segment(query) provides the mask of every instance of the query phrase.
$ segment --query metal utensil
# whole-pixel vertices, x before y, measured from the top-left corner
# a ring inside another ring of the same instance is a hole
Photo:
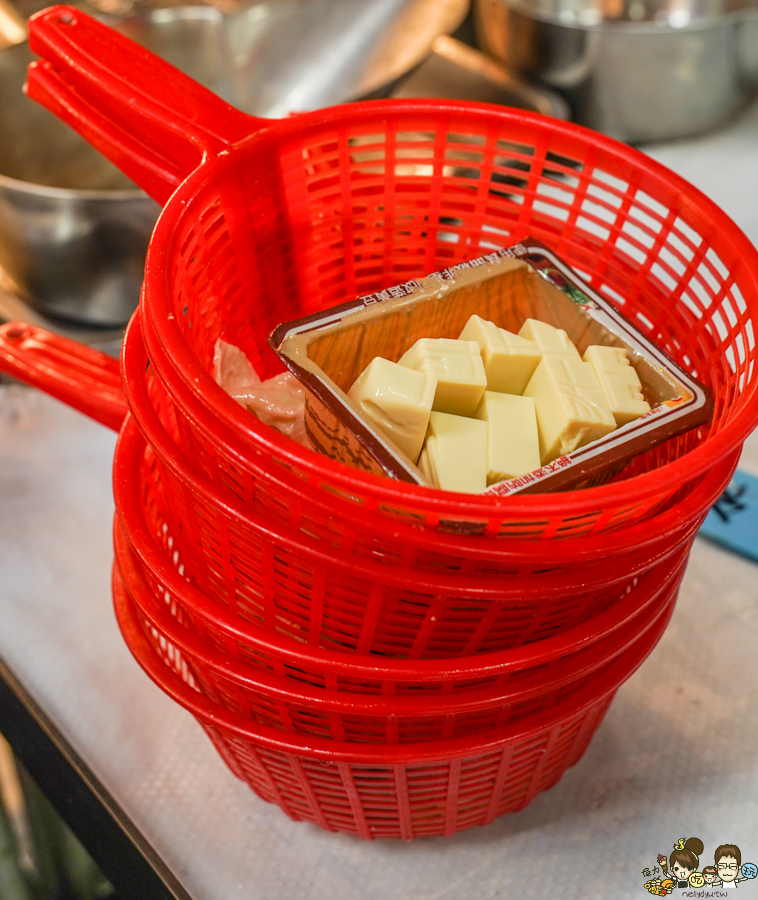
[[[477,31],[483,48],[525,76],[560,90],[569,101],[576,121],[630,143],[685,137],[716,127],[733,115],[749,100],[758,85],[758,12],[754,0],[477,0],[475,8]]]
[[[0,50],[26,40],[27,34],[25,21],[10,0],[0,0]]]
[[[137,305],[148,239],[160,208],[80,137],[20,92],[31,56],[25,42],[0,53],[0,262],[26,300],[41,312],[67,321],[108,327],[123,324]],[[356,96],[388,91],[396,79],[421,61],[439,33],[456,28],[467,12],[469,0],[269,0],[226,15],[211,6],[191,6],[143,10],[125,18],[106,20],[245,112],[272,117],[346,101]]]
[[[435,41],[428,57],[392,91],[392,97],[421,98],[435,97],[495,103],[540,113],[561,119],[569,119],[569,108],[563,98],[551,90],[528,84],[498,62],[467,45],[448,36],[440,36]]]
[[[278,2],[257,3],[224,17],[225,35],[230,51],[230,95],[224,98],[245,112],[264,117],[281,117],[292,112],[312,110],[364,97],[386,95],[391,85],[424,59],[438,36],[455,30],[467,13],[470,0],[278,0]]]

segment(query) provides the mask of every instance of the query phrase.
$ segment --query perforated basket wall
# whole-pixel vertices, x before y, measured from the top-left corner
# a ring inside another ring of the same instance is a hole
[[[278,804],[291,818],[313,822],[328,830],[346,832],[368,839],[381,837],[411,839],[424,836],[448,836],[468,827],[487,824],[500,815],[523,808],[540,792],[554,785],[566,769],[580,759],[619,685],[631,675],[649,653],[650,647],[634,647],[615,662],[602,689],[592,685],[555,707],[508,726],[478,735],[405,745],[356,744],[283,734],[266,726],[250,723],[212,703],[191,687],[155,653],[138,624],[118,576],[114,580],[114,596],[120,628],[133,654],[154,682],[198,718],[232,772],[243,780],[263,799]]]
[[[183,568],[207,598],[214,599],[245,628],[274,631],[315,648],[399,658],[441,658],[500,650],[540,641],[587,622],[622,599],[631,605],[638,578],[665,568],[689,548],[697,522],[689,519],[672,535],[656,560],[621,559],[609,573],[607,559],[570,573],[552,570],[547,561],[529,571],[525,565],[509,575],[482,577],[459,572],[412,573],[397,567],[353,559],[282,537],[273,526],[252,528],[212,503],[203,504],[185,476],[179,480],[157,462],[153,452],[139,439],[131,422],[123,433],[116,452],[115,483],[118,512],[138,551],[144,542],[134,536],[142,516],[150,534],[160,536],[168,554],[182,559]]]
[[[152,594],[117,532],[117,568],[145,636],[165,663],[174,667],[189,685],[200,690],[208,699],[249,720],[290,733],[315,735],[338,741],[408,743],[477,734],[515,722],[535,712],[554,707],[591,684],[601,686],[613,661],[637,642],[649,644],[661,635],[669,620],[683,572],[683,558],[651,602],[622,629],[615,630],[608,637],[544,665],[527,669],[515,683],[444,693],[376,697],[362,693],[328,691],[272,676],[204,643],[193,627],[192,619],[171,596]]]
[[[405,764],[325,763],[286,752],[265,748],[209,724],[201,723],[228,766],[264,800],[278,805],[291,819],[311,822],[329,831],[344,832],[366,839],[390,838],[409,840],[424,837],[449,837],[470,827],[486,825],[505,814],[525,808],[540,793],[556,785],[566,769],[580,761],[613,698],[609,697],[573,716],[520,740],[462,758]]]
[[[199,532],[215,517],[206,499],[215,498],[228,509],[243,509],[242,516],[229,513],[231,520],[244,529],[244,519],[266,522],[266,528],[288,528],[292,541],[355,557],[357,561],[371,560],[422,572],[456,571],[469,576],[522,576],[551,570],[592,580],[593,569],[607,570],[606,561],[614,557],[617,570],[640,571],[670,550],[670,536],[689,519],[692,524],[719,494],[697,491],[689,483],[665,501],[648,505],[646,520],[612,533],[601,531],[572,540],[550,541],[546,533],[540,542],[534,540],[534,529],[544,527],[545,521],[524,525],[520,539],[514,529],[507,541],[474,534],[451,534],[419,528],[407,522],[395,522],[391,530],[377,529],[371,516],[362,517],[360,508],[331,492],[326,494],[299,478],[296,484],[287,484],[293,477],[265,453],[254,464],[268,468],[256,485],[248,480],[249,496],[239,493],[234,484],[224,480],[222,468],[216,470],[212,485],[186,492],[186,486],[197,466],[186,453],[177,424],[176,406],[146,354],[139,324],[135,319],[126,332],[123,354],[125,370],[140,372],[140,378],[127,380],[127,390],[134,419],[159,460],[176,479],[165,487],[174,502],[182,504],[185,522],[197,522]],[[223,544],[217,540],[203,541],[199,533],[193,539],[201,554],[213,553]],[[565,532],[582,528],[583,515],[566,517]],[[283,509],[280,499],[271,507],[271,491],[281,489],[291,505]],[[228,573],[235,567],[216,556],[212,564]],[[692,504],[693,496],[700,496],[700,504]],[[182,391],[181,400],[189,402],[188,394]]]
[[[117,449],[114,481],[119,519],[114,533],[119,567],[138,593],[146,588],[161,608],[165,607],[208,651],[229,661],[229,665],[289,682],[292,687],[388,696],[400,695],[444,694],[476,688],[497,687],[514,694],[532,691],[535,683],[566,671],[566,658],[579,652],[598,661],[596,643],[619,647],[647,614],[653,614],[682,573],[690,547],[687,541],[672,558],[661,562],[644,575],[633,579],[605,611],[560,634],[505,651],[456,657],[452,664],[446,658],[414,660],[355,655],[342,648],[337,651],[320,649],[315,640],[307,643],[261,627],[248,617],[243,606],[227,606],[202,593],[187,575],[183,556],[164,515],[152,496],[153,486],[138,475],[139,467],[150,454],[130,421],[124,428]]]

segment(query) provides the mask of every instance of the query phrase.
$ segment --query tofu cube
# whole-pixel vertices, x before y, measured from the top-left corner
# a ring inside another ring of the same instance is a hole
[[[543,355],[569,356],[580,362],[581,358],[574,344],[570,341],[566,332],[540,320],[532,319],[526,319],[519,332],[519,336],[535,343]]]
[[[486,387],[487,382],[479,347],[476,342],[447,339],[430,339],[425,338],[417,341],[399,360],[399,365],[436,377],[437,385],[432,410],[462,416],[473,416]]]
[[[607,434],[615,429],[616,423],[602,388],[594,372],[592,365],[569,356],[545,355],[539,365],[526,388],[525,395],[534,398],[539,438],[541,462],[545,464]]]
[[[521,395],[542,357],[541,353],[535,342],[513,334],[478,315],[471,315],[459,337],[460,340],[476,341],[479,347],[487,380],[487,390]]]
[[[466,493],[480,493],[487,487],[487,441],[488,427],[486,421],[432,411],[426,441],[419,462],[419,467],[436,486],[444,490]]]
[[[415,463],[423,446],[436,387],[435,376],[410,369],[380,357],[375,357],[350,388],[348,395],[370,421],[411,460]]]
[[[621,426],[639,417],[650,410],[649,404],[644,400],[641,383],[636,370],[631,364],[625,349],[621,348],[594,345],[587,348],[583,360],[591,364],[604,391],[617,425]]]
[[[540,448],[534,400],[530,397],[486,391],[476,414],[477,418],[488,422],[488,459],[487,484],[491,485],[537,469],[540,465]]]

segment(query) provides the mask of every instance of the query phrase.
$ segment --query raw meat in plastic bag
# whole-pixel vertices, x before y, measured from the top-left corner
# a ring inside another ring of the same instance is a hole
[[[291,373],[285,372],[262,382],[246,355],[238,348],[218,338],[214,354],[214,379],[227,393],[266,424],[271,426],[303,446],[312,447],[305,432],[304,415],[305,394],[302,386]]]

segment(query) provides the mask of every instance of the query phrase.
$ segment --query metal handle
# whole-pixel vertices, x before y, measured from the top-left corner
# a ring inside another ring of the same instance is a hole
[[[27,39],[27,33],[25,20],[16,9],[10,0],[0,0],[0,50],[5,48],[23,42]]]
[[[42,11],[29,20],[30,49],[43,59],[30,65],[25,92],[73,127],[162,205],[178,186],[209,155],[215,155],[267,124],[267,120],[257,119],[240,112],[184,74],[139,45],[82,12],[63,4]]]
[[[0,371],[40,389],[100,423],[118,431],[128,411],[122,388],[118,361],[100,352],[35,326],[22,322],[11,322],[0,327]]]

